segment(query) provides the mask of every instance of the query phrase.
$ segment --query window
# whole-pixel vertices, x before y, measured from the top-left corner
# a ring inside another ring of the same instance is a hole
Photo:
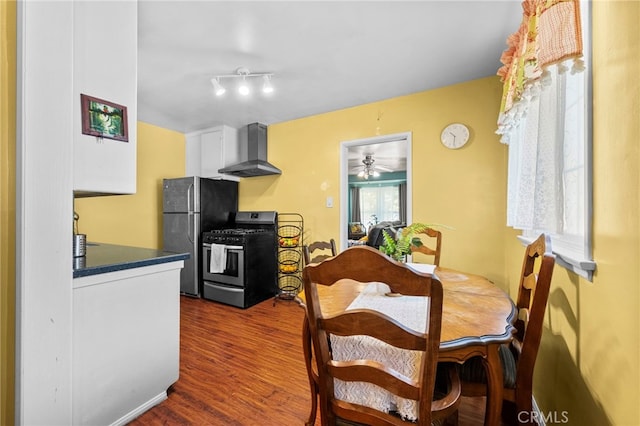
[[[366,222],[370,222],[372,217],[376,218],[377,222],[384,221],[395,221],[400,220],[400,193],[398,185],[385,185],[383,186],[364,186],[360,188],[360,205],[362,217]]]
[[[522,241],[527,244],[543,232],[551,236],[552,251],[557,255],[557,263],[590,280],[596,265],[592,260],[591,243],[592,182],[591,149],[591,91],[589,2],[581,2],[580,10],[582,19],[583,53],[582,62],[576,62],[572,59],[545,67],[544,73],[538,86],[521,100],[520,111],[522,115],[514,126],[504,133],[509,144],[509,164],[507,224],[522,231]],[[585,64],[582,72],[577,65]]]

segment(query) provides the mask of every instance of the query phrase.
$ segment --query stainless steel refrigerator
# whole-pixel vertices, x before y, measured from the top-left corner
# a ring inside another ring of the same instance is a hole
[[[238,182],[225,180],[196,177],[163,179],[163,250],[171,252],[189,253],[190,257],[185,261],[185,265],[181,272],[180,289],[183,294],[199,297],[201,292],[202,270],[200,266],[202,247],[201,234],[210,230],[223,228],[231,225],[238,208]]]

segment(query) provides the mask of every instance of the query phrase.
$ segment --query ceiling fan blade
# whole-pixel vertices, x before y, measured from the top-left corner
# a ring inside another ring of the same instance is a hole
[[[389,172],[393,172],[394,170],[388,167],[381,165],[374,165],[373,168],[382,171]]]

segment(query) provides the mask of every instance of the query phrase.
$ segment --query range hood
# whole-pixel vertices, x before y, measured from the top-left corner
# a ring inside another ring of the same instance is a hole
[[[239,133],[240,143],[245,143],[246,138],[248,160],[243,162],[217,170],[220,173],[242,177],[249,177],[280,174],[283,172],[267,161],[267,126],[260,123],[253,123],[248,125],[245,129],[240,129]]]

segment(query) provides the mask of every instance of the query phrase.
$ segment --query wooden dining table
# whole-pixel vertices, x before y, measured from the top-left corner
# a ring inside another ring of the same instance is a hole
[[[485,425],[500,425],[503,394],[503,374],[498,350],[500,345],[510,342],[515,331],[516,308],[509,296],[501,289],[484,277],[477,275],[431,265],[408,263],[411,268],[423,273],[433,273],[443,284],[443,305],[439,361],[462,363],[470,358],[477,356],[481,356],[487,375],[487,396],[485,416]],[[318,293],[323,316],[331,316],[345,310],[368,284],[351,280],[341,280],[340,285],[318,286]],[[309,345],[309,336],[308,325],[305,320],[303,335],[303,345]],[[300,293],[302,300],[304,304],[304,293]]]

